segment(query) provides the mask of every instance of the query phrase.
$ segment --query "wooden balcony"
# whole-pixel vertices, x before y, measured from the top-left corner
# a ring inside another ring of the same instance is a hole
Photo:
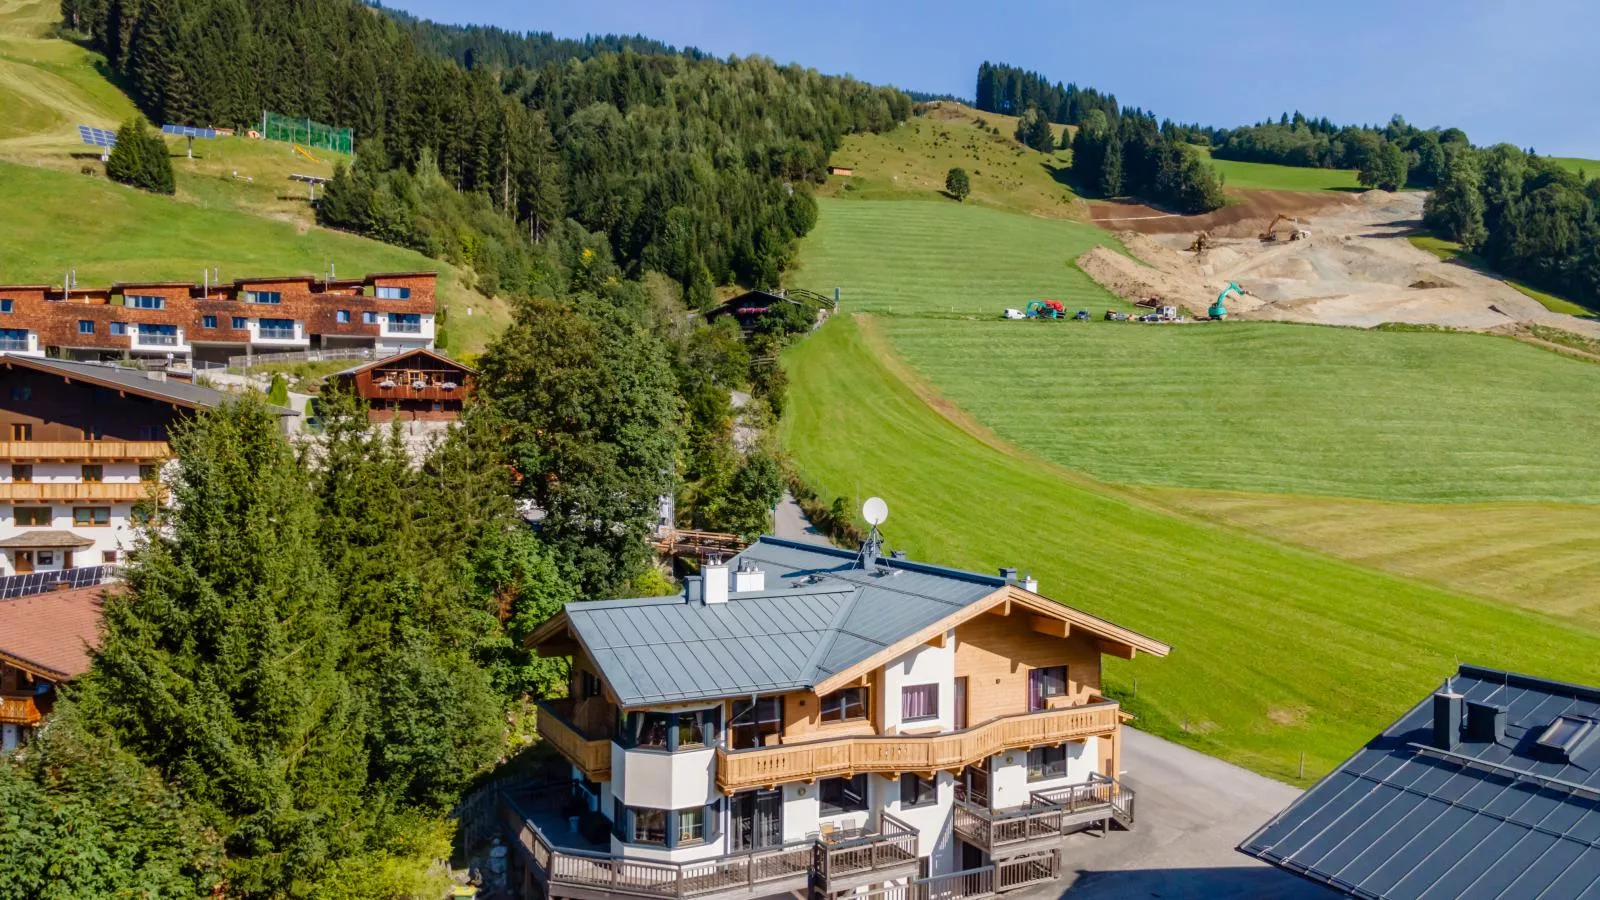
[[[0,459],[15,461],[100,462],[157,462],[170,457],[170,447],[166,441],[0,441]]]
[[[537,727],[540,735],[593,781],[609,781],[611,776],[611,742],[609,736],[590,736],[571,722],[572,699],[551,700],[538,703]]]
[[[1061,743],[1115,732],[1120,724],[1119,703],[1102,700],[1088,705],[1031,712],[997,718],[964,730],[928,735],[878,735],[852,736],[744,750],[718,749],[717,777],[719,789],[727,793],[788,783],[868,772],[885,775],[913,772],[954,771],[1001,752]]]
[[[164,496],[166,490],[157,484],[148,482],[0,482],[0,500],[20,503],[37,502],[136,502]]]
[[[37,725],[43,717],[32,695],[8,695],[0,695],[0,723],[33,726]]]
[[[958,797],[953,814],[953,829],[961,840],[983,850],[995,859],[1006,859],[1020,854],[1054,850],[1062,836],[1096,823],[1106,826],[1113,821],[1132,826],[1134,793],[1120,783],[1102,776],[1085,783],[1031,794],[1029,805],[1007,810],[993,811]]]

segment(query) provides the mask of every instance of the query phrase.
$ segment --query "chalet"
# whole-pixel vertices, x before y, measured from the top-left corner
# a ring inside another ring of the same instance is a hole
[[[791,288],[777,291],[750,290],[731,298],[706,313],[706,320],[710,322],[730,315],[737,321],[746,336],[758,331],[802,331],[825,318],[837,305],[836,299],[804,289]]]
[[[136,510],[143,502],[162,499],[161,470],[171,453],[167,437],[175,424],[200,409],[214,408],[229,396],[219,391],[167,377],[164,372],[132,369],[113,365],[0,353],[0,576],[44,572],[119,563],[132,541]],[[296,413],[278,409],[284,421]]]
[[[54,707],[59,685],[88,671],[90,649],[98,645],[103,587],[93,586],[69,590],[57,590],[0,600],[0,755],[8,754],[29,743],[35,730]]]
[[[406,421],[453,421],[459,418],[465,400],[472,390],[476,372],[472,368],[429,349],[417,348],[340,371],[331,380],[354,393],[367,403],[369,419],[375,422],[386,422],[397,417]]]
[[[503,817],[513,831],[513,877],[527,896],[600,898],[614,896],[757,897],[806,889],[823,898],[913,882],[952,897],[981,882],[1000,892],[1056,877],[1064,835],[1090,825],[1131,824],[1134,798],[1120,780],[1123,711],[1101,692],[1101,656],[1167,655],[1166,644],[1046,598],[1011,568],[990,576],[912,561],[871,539],[861,553],[764,537],[724,564],[707,564],[679,596],[571,603],[529,638],[538,654],[571,659],[570,696],[539,707],[539,732],[570,764],[571,784],[556,791],[506,793]]]
[[[1239,846],[1239,851],[1351,896],[1379,900],[1420,900],[1424,898],[1536,898],[1563,900],[1595,896],[1600,871],[1600,689],[1465,665],[1438,690],[1427,696]]]

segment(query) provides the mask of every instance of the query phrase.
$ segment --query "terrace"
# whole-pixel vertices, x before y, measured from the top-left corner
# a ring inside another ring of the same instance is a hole
[[[999,859],[1026,853],[1053,850],[1066,834],[1097,822],[1105,829],[1112,820],[1127,826],[1133,822],[1134,792],[1119,782],[1099,775],[1093,775],[1088,783],[1032,793],[1028,804],[1014,809],[991,811],[959,790],[953,818],[954,832],[964,841]]]

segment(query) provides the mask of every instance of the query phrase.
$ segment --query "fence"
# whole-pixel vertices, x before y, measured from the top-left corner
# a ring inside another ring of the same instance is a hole
[[[262,111],[261,133],[267,139],[293,143],[315,149],[322,149],[347,154],[353,153],[353,131],[348,128],[339,128],[314,121],[308,118],[295,118],[284,116],[268,111]]]
[[[385,358],[399,351],[392,349],[379,350],[371,347],[278,352],[272,353],[236,355],[228,357],[227,368],[247,368],[251,366],[301,362],[314,362],[332,360],[373,360]]]

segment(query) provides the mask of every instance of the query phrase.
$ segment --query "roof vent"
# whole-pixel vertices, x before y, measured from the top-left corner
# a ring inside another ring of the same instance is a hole
[[[1536,745],[1548,759],[1570,764],[1600,735],[1600,731],[1595,720],[1585,717],[1573,715],[1560,715],[1537,738]]]
[[[1497,743],[1505,738],[1507,711],[1506,707],[1469,700],[1466,704],[1467,732],[1467,739],[1474,742]]]
[[[698,575],[691,575],[684,578],[686,601],[690,603],[698,603],[702,601],[703,597],[703,583],[702,576]]]
[[[1453,751],[1459,744],[1462,713],[1463,695],[1451,691],[1441,691],[1433,695],[1432,746],[1440,750]]]
[[[734,573],[734,583],[733,590],[737,593],[756,592],[764,590],[765,579],[763,571],[757,567],[753,560],[746,558],[740,560],[739,564]]]
[[[896,549],[891,551],[890,557],[895,560],[904,560],[908,559],[906,550]]]
[[[1018,569],[1014,567],[999,567],[999,573],[1009,585],[1017,582]]]
[[[147,379],[154,382],[165,382],[167,379],[167,372],[160,370],[148,370],[144,373]]]
[[[1030,574],[1021,579],[1021,587],[1025,590],[1036,594],[1038,590],[1038,580]]]

